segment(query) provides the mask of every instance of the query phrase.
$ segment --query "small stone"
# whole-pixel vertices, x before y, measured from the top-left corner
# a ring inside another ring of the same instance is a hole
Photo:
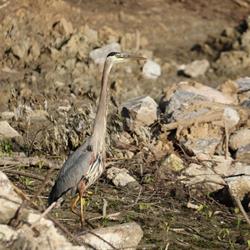
[[[230,107],[226,107],[224,110],[223,117],[224,121],[226,122],[227,128],[232,128],[238,124],[240,120],[240,117],[237,111],[234,109]]]
[[[113,185],[122,187],[126,186],[130,183],[135,183],[137,182],[133,177],[128,174],[128,170],[124,168],[120,169],[115,167],[112,167],[107,170],[107,178],[111,180],[115,184]]]
[[[107,56],[110,52],[120,52],[121,50],[120,44],[116,43],[111,43],[102,47],[91,51],[89,55],[90,58],[97,64],[104,64],[105,60]]]
[[[151,125],[153,122],[157,120],[157,105],[155,101],[150,97],[149,96],[139,97],[132,99],[121,105],[121,112],[122,116],[126,118],[126,123],[130,130],[133,130],[139,127]]]
[[[175,172],[178,172],[184,169],[184,164],[181,158],[180,158],[174,154],[173,153],[171,154],[166,158],[162,164],[163,165],[164,165],[171,170]]]
[[[24,59],[25,56],[27,56],[29,48],[30,48],[30,44],[28,40],[24,39],[23,40],[16,44],[12,47],[12,51],[14,55],[21,59]]]
[[[244,128],[237,131],[232,135],[230,137],[229,144],[231,149],[236,150],[241,147],[246,146],[248,144],[250,144],[250,129],[248,128]]]
[[[13,118],[15,116],[14,112],[6,111],[4,112],[2,112],[1,115],[1,119],[5,120],[9,120]]]
[[[13,138],[20,137],[20,135],[15,129],[11,127],[7,121],[0,121],[0,139],[4,138],[8,139],[9,137],[9,139]]]
[[[116,249],[126,249],[133,250],[137,249],[137,245],[138,245],[143,235],[143,232],[141,228],[137,223],[133,222],[129,223],[126,223],[109,227],[104,228],[96,229],[89,233],[87,233],[80,237],[82,241],[86,244],[91,246],[91,248],[98,249],[107,250],[111,249],[110,244]]]
[[[160,65],[155,62],[151,60],[146,60],[148,61],[144,64],[142,72],[145,77],[151,79],[157,79],[161,74],[161,69]]]
[[[250,165],[250,144],[248,144],[246,145],[241,147],[237,150],[236,157],[237,160],[242,162],[249,163]]]
[[[181,65],[178,70],[178,72],[185,75],[186,76],[195,78],[196,77],[201,76],[199,75],[204,75],[210,66],[208,60],[204,59],[202,60],[198,60],[194,61],[191,63],[187,65]]]

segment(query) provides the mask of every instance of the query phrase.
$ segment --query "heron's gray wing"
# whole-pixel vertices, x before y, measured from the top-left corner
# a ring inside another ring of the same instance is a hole
[[[86,141],[86,143],[77,149],[65,162],[61,170],[60,171],[56,181],[49,196],[48,203],[50,204],[57,200],[64,194],[68,191],[72,189],[77,187],[77,185],[82,178],[82,177],[86,175],[89,167],[95,159],[94,153],[92,151],[88,151],[87,148],[88,145]]]

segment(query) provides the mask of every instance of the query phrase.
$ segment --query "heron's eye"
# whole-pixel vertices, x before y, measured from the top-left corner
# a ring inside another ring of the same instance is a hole
[[[87,147],[87,151],[88,151],[92,152],[93,150],[93,149],[92,145],[88,145]]]

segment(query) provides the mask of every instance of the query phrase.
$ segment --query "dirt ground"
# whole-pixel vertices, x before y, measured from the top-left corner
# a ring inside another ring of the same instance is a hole
[[[226,27],[235,28],[250,14],[250,1],[238,0],[211,1],[171,0],[126,0],[102,0],[88,1],[84,0],[52,1],[11,1],[1,0],[0,6],[1,34],[0,39],[1,63],[0,80],[0,112],[18,110],[24,115],[19,120],[12,120],[11,125],[21,133],[24,139],[20,146],[16,144],[8,146],[4,145],[4,153],[12,155],[14,151],[24,152],[26,155],[44,157],[60,165],[71,150],[75,150],[89,134],[93,118],[88,118],[95,109],[99,91],[100,71],[97,66],[90,63],[88,57],[89,52],[113,39],[121,42],[124,36],[132,37],[138,33],[140,37],[139,49],[147,54],[152,51],[153,57],[162,67],[162,76],[155,81],[143,79],[140,74],[141,65],[133,65],[131,76],[121,67],[115,69],[111,79],[115,86],[111,93],[114,102],[110,109],[109,136],[124,130],[116,107],[129,98],[146,94],[158,100],[164,88],[179,81],[188,79],[176,74],[176,66],[202,58],[210,58],[207,54],[191,50],[197,44],[203,45],[209,37],[218,37]],[[169,243],[169,249],[248,249],[250,236],[248,227],[230,200],[226,202],[227,206],[220,203],[206,193],[195,193],[176,181],[176,174],[168,172],[162,176],[159,171],[161,160],[151,155],[139,145],[135,146],[135,158],[126,158],[126,153],[114,145],[111,138],[107,154],[107,166],[125,167],[129,166],[129,173],[137,179],[142,188],[117,188],[103,175],[96,185],[90,188],[91,194],[87,194],[86,225],[81,229],[78,217],[70,212],[68,199],[61,208],[54,209],[52,215],[75,236],[86,230],[136,220],[142,227],[144,235],[138,249],[167,249]],[[87,25],[98,32],[99,39],[88,46],[81,57],[76,63],[83,60],[83,70],[76,73],[71,65],[71,74],[67,75],[67,58],[68,54],[51,59],[54,37],[60,38],[54,29],[55,22],[62,17],[71,22],[74,30]],[[30,177],[8,174],[12,181],[40,206],[45,208],[48,193],[51,188],[50,182],[45,187],[41,181]],[[18,33],[18,28],[25,38],[35,39],[40,47],[39,56],[34,53],[31,59],[22,58],[14,53],[14,45],[23,36]],[[196,80],[211,86],[216,86],[227,79],[239,77],[249,71],[245,69],[233,74],[220,74],[215,70],[211,70],[204,76],[198,77]],[[45,101],[50,120],[29,122],[24,119],[28,106],[35,110],[44,109]],[[50,176],[46,177],[48,169],[34,166],[27,168],[22,167],[18,169],[52,180],[56,177],[58,169],[52,170]],[[107,214],[115,214],[113,219],[101,218],[104,199],[108,202]],[[65,116],[57,112],[58,107],[72,106]],[[83,74],[84,82],[79,85],[73,81],[76,75]],[[132,51],[137,48],[133,39],[128,40],[128,50]],[[80,119],[84,121],[83,132],[77,128]],[[187,208],[188,202],[198,205],[198,209]],[[59,69],[64,73],[58,77]],[[182,153],[180,149],[174,148],[178,153]],[[39,197],[35,198],[40,189]],[[128,85],[132,80],[134,85]],[[60,86],[61,81],[65,84]]]

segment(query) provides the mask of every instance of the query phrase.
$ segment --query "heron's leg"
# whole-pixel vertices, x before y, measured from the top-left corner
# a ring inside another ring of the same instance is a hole
[[[73,213],[78,215],[78,213],[76,211],[76,207],[78,202],[80,198],[80,196],[78,192],[77,196],[72,199],[71,204],[71,210]]]
[[[80,216],[81,224],[83,227],[84,218],[83,214],[84,210],[83,209],[85,205],[85,199],[83,198],[83,194],[86,188],[84,181],[81,181],[79,184],[78,191],[79,189],[80,205]]]

